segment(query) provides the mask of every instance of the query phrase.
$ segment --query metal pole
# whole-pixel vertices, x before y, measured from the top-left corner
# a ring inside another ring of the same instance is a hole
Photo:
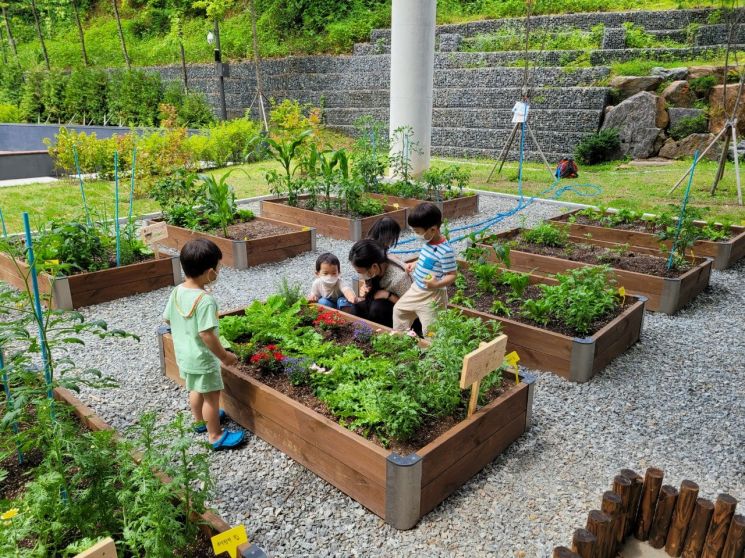
[[[221,108],[221,116],[222,120],[227,120],[227,109],[226,105],[223,69],[221,55],[221,46],[218,20],[216,19],[214,23],[215,45],[215,55],[216,69],[218,73],[219,83],[219,88]]]

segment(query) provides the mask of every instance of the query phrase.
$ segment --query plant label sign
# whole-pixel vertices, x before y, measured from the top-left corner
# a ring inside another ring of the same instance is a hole
[[[140,235],[142,239],[146,244],[151,245],[168,237],[167,224],[164,222],[158,222],[150,225],[142,227],[140,231]]]
[[[244,525],[240,525],[230,529],[211,538],[213,549],[216,555],[226,552],[229,554],[230,558],[236,558],[238,546],[248,542],[246,530]]]
[[[463,366],[460,381],[460,388],[464,389],[471,386],[471,396],[468,408],[468,416],[472,415],[476,408],[481,380],[491,372],[498,369],[503,364],[507,341],[507,335],[500,335],[493,340],[487,343],[483,343],[475,350],[465,356],[463,362]]]

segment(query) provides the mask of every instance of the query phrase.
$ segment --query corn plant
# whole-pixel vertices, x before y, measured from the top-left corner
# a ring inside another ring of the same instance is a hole
[[[299,150],[307,137],[311,135],[312,130],[306,130],[287,142],[279,142],[269,137],[257,136],[254,141],[265,141],[270,157],[279,162],[285,174],[280,174],[275,170],[269,171],[266,175],[266,179],[270,186],[272,193],[279,196],[287,193],[288,205],[297,206],[301,190],[295,182],[294,176],[298,169],[302,166],[302,162],[296,162]]]
[[[235,219],[237,209],[235,201],[235,194],[231,186],[226,183],[232,171],[223,174],[218,181],[214,175],[203,175],[200,177],[205,186],[205,191],[204,212],[211,224],[219,226],[224,236],[228,236],[228,227]]]

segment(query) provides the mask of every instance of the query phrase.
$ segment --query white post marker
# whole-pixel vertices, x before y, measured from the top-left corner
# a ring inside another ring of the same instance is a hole
[[[431,146],[435,33],[436,0],[392,0],[390,105],[390,133],[402,126],[411,126],[414,132],[412,142],[418,142],[421,152],[409,152],[413,175],[417,176],[429,167]],[[400,153],[404,146],[399,142],[391,145],[391,153]]]
[[[481,343],[479,348],[466,355],[463,361],[463,367],[460,382],[460,388],[465,389],[470,386],[471,388],[471,395],[469,403],[467,416],[469,417],[475,412],[478,401],[478,397],[481,380],[490,373],[500,368],[503,364],[507,341],[507,336],[503,334],[488,343]]]
[[[165,221],[161,221],[142,227],[140,230],[140,235],[143,242],[149,246],[153,250],[156,259],[160,259],[160,251],[157,245],[158,242],[168,237],[167,225]]]

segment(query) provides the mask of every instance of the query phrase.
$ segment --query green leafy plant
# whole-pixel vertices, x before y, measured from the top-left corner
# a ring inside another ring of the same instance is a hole
[[[428,168],[422,175],[422,179],[427,185],[427,199],[434,201],[440,201],[464,196],[464,188],[467,187],[470,179],[470,172],[455,165],[442,168]]]
[[[151,197],[158,203],[163,213],[163,218],[172,225],[194,229],[199,227],[199,215],[197,208],[204,203],[206,192],[206,183],[200,180],[196,173],[183,169],[179,169],[172,175],[161,179],[156,182],[150,193]]]
[[[228,185],[227,180],[232,172],[231,170],[216,179],[214,175],[203,175],[200,177],[204,184],[205,188],[204,211],[210,224],[217,226],[221,229],[224,237],[228,237],[228,226],[234,222],[237,211],[237,207],[235,201],[235,194],[231,186]]]
[[[288,205],[297,207],[300,190],[297,186],[294,176],[301,164],[295,161],[299,149],[311,132],[310,130],[306,130],[287,142],[279,142],[269,137],[257,136],[254,141],[261,141],[266,142],[270,157],[279,162],[285,174],[281,174],[274,170],[269,171],[266,175],[266,179],[270,186],[270,191],[277,196],[288,195]]]
[[[524,273],[504,271],[501,276],[501,281],[509,285],[511,289],[511,294],[510,301],[521,299],[526,289],[530,283],[530,275]]]
[[[548,324],[550,318],[551,308],[551,303],[545,299],[528,299],[523,302],[522,311],[527,317],[542,325]]]
[[[691,91],[699,98],[708,98],[711,91],[718,83],[719,80],[713,74],[701,77],[690,79],[688,83]]]
[[[552,247],[563,247],[567,245],[569,235],[568,231],[564,228],[548,222],[543,222],[534,228],[523,230],[520,235],[526,242],[543,246]]]
[[[376,120],[371,116],[366,115],[355,120],[355,127],[357,134],[352,168],[353,176],[363,184],[366,192],[377,192],[380,184],[379,178],[384,174],[388,161],[388,143],[387,130],[384,123]]]
[[[391,155],[389,155],[389,164],[394,176],[396,176],[403,182],[408,184],[411,180],[412,165],[411,158],[411,154],[420,152],[421,148],[420,143],[414,140],[414,131],[412,127],[408,126],[401,126],[393,131],[391,138],[391,145],[396,147]]]
[[[708,132],[708,117],[704,114],[694,117],[686,117],[682,118],[673,126],[669,129],[669,135],[676,140],[680,140],[692,134],[704,133]]]
[[[620,140],[618,131],[613,128],[608,128],[583,138],[577,145],[575,149],[575,156],[582,164],[592,165],[611,160],[615,157],[620,147]]]

